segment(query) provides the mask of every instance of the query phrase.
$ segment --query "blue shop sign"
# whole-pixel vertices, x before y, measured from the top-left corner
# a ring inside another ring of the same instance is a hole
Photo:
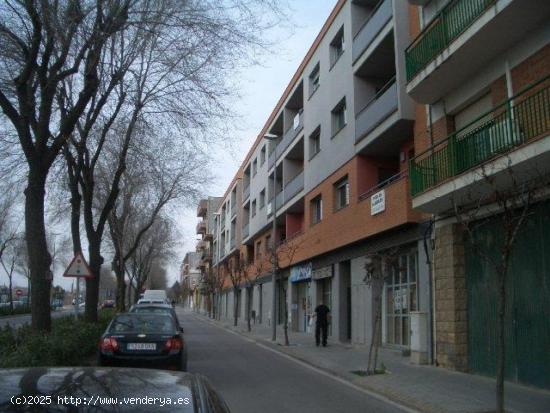
[[[309,262],[304,264],[295,266],[291,268],[290,273],[290,282],[298,282],[307,280],[311,279],[312,273],[312,264],[313,263]]]

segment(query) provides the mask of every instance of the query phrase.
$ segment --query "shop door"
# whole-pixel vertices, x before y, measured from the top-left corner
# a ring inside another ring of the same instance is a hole
[[[550,213],[550,202],[539,206],[529,218],[518,235],[512,256],[506,285],[507,297],[505,328],[506,379],[550,389]],[[477,254],[472,244],[468,243],[466,247],[466,283],[468,298],[468,360],[470,372],[494,376],[496,369],[496,323],[497,281],[495,272],[486,259]],[[475,246],[497,258],[502,225],[497,219],[477,228],[475,235]]]
[[[310,282],[302,282],[296,284],[297,289],[298,309],[297,315],[298,319],[298,331],[302,332],[306,332],[308,323],[308,316],[311,311],[310,288]]]
[[[396,263],[389,269],[390,273],[384,289],[385,310],[383,323],[385,323],[385,343],[401,347],[410,347],[410,311],[417,311],[417,252],[414,250],[407,254],[403,254],[399,256]]]

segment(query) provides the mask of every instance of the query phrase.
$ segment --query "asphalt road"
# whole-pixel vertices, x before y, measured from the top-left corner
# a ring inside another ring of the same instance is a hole
[[[31,321],[31,317],[30,313],[25,315],[19,315],[0,317],[0,327],[2,327],[9,323],[13,327],[20,326],[24,324],[29,323],[29,325]],[[72,314],[74,314],[73,309],[59,309],[51,312],[51,317],[54,318],[60,317]]]
[[[203,320],[197,316],[179,309],[178,315],[185,331],[185,337],[188,348],[188,368],[190,372],[203,374],[208,377],[227,402],[232,412],[239,413],[294,413],[334,413],[405,412],[396,406],[377,399],[337,380],[301,365],[287,358]]]

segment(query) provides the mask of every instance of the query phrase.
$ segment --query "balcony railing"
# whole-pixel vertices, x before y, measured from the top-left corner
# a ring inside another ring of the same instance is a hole
[[[411,186],[411,194],[414,196],[446,180],[507,152],[527,142],[550,132],[550,76],[541,80],[454,133],[428,150],[412,159],[410,164]]]
[[[363,201],[369,198],[374,193],[398,181],[407,177],[408,175],[407,171],[402,171],[381,182],[375,186],[364,192],[359,196],[359,202]]]
[[[356,143],[360,141],[369,133],[373,130],[389,116],[397,110],[398,106],[398,93],[396,79],[394,75],[381,89],[360,111],[356,116],[356,130],[355,141]]]
[[[243,190],[243,202],[244,200],[245,202],[250,195],[250,185],[247,185]]]
[[[196,233],[199,234],[205,234],[206,232],[206,223],[203,221],[201,221],[197,224],[196,229]]]
[[[230,250],[233,250],[236,246],[236,242],[235,238],[232,238],[230,241]]]
[[[421,70],[446,48],[463,32],[484,13],[485,10],[497,0],[453,0],[436,15],[432,21],[409,46],[405,52],[406,63],[407,81],[411,81],[417,73]]]
[[[248,237],[249,235],[249,224],[245,224],[242,229],[242,237],[243,239]]]
[[[303,128],[303,110],[300,110],[298,114],[298,123],[292,126],[285,132],[281,141],[277,146],[276,151],[276,157],[279,158],[290,145],[294,140]]]
[[[288,202],[291,199],[297,194],[304,188],[304,175],[302,171],[286,184],[284,188],[284,203]]]
[[[233,218],[236,214],[236,203],[234,202],[232,202],[231,207],[231,217]]]
[[[375,7],[372,12],[370,17],[365,22],[353,39],[352,56],[354,62],[361,56],[364,51],[372,42],[391,18],[393,13],[392,8],[392,0],[381,0]]]

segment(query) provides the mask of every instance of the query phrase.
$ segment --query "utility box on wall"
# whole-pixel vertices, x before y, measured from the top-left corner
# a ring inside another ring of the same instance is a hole
[[[410,314],[411,338],[411,362],[417,364],[428,364],[428,358],[427,313],[418,311],[411,311]]]

